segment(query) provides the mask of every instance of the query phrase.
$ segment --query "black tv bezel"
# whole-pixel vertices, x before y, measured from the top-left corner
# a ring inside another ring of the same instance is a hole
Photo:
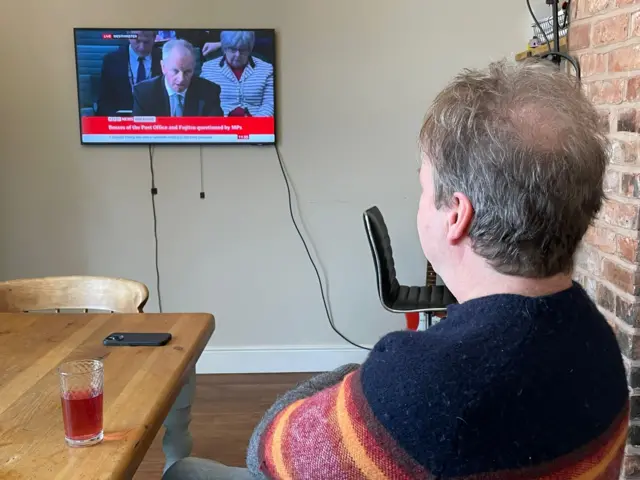
[[[277,63],[277,37],[275,28],[229,28],[225,27],[215,28],[193,28],[189,27],[185,28],[141,27],[130,27],[109,28],[101,27],[73,27],[73,43],[75,63],[75,70],[77,97],[77,102],[76,106],[77,110],[80,141],[81,146],[127,146],[131,147],[140,146],[148,147],[149,146],[204,146],[273,146],[277,145],[279,140],[278,131],[277,75],[278,68]],[[192,31],[215,30],[250,30],[256,32],[269,32],[273,39],[273,65],[274,97],[274,138],[273,142],[248,142],[244,141],[240,142],[189,142],[86,142],[83,140],[82,125],[82,118],[80,106],[80,83],[78,59],[78,51],[76,39],[76,31],[111,31],[134,30],[175,30]]]

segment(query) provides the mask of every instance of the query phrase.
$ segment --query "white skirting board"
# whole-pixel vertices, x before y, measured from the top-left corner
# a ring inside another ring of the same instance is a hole
[[[306,347],[298,346],[284,347],[246,347],[228,348],[206,347],[195,368],[198,374],[228,374],[320,372],[332,370],[347,363],[362,363],[369,352],[353,347],[328,346],[324,347],[312,346]]]

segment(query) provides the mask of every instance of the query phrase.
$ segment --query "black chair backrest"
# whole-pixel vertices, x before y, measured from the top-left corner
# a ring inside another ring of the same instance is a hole
[[[398,291],[400,287],[396,274],[395,266],[390,238],[386,224],[380,210],[375,206],[366,210],[363,216],[365,228],[374,261],[377,280],[378,292],[381,302],[385,305],[392,305],[398,295]]]

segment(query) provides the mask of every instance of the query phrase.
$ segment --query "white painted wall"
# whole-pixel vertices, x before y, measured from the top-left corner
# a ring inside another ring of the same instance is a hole
[[[157,309],[147,151],[144,147],[83,147],[79,146],[72,30],[75,26],[274,27],[278,30],[278,112],[282,153],[295,185],[306,230],[326,274],[334,317],[342,331],[357,341],[372,345],[384,333],[404,326],[403,318],[386,313],[377,302],[373,268],[361,221],[362,210],[377,203],[388,220],[402,282],[421,284],[425,267],[414,224],[418,195],[416,135],[430,100],[460,68],[479,66],[521,50],[529,36],[529,17],[523,2],[461,0],[454,3],[399,0],[393,2],[252,0],[219,1],[185,0],[179,7],[167,0],[148,2],[89,0],[22,0],[4,5],[3,18],[11,19],[0,31],[6,69],[1,76],[0,129],[0,278],[69,274],[97,274],[129,277],[145,282],[153,292],[147,310]],[[328,327],[313,272],[288,217],[285,190],[273,148],[205,148],[206,201],[200,200],[198,148],[157,148],[158,215],[163,298],[165,311],[205,311],[215,313],[218,323],[210,348],[226,351],[226,370],[233,370],[234,358],[247,359],[250,352],[276,349],[296,352],[310,348],[305,366],[297,353],[290,354],[291,369],[313,369],[313,359],[343,349],[344,344]],[[257,370],[263,362],[259,355],[252,357]]]
[[[531,5],[536,17],[540,20],[547,17],[551,16],[551,6],[546,4],[546,0],[530,0]],[[528,23],[533,23],[532,21]],[[524,1],[523,4],[524,6]]]

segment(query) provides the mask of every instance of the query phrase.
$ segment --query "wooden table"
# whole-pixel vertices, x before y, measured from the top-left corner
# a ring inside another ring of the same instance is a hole
[[[194,366],[214,331],[214,318],[207,314],[0,314],[0,479],[110,479],[131,478],[139,465],[180,390],[185,377]],[[104,422],[105,440],[99,445],[82,448],[68,448],[65,443],[56,367],[65,360],[98,358],[104,361],[105,382],[104,391]],[[102,341],[109,333],[118,332],[170,332],[174,339],[165,347],[104,347]]]

